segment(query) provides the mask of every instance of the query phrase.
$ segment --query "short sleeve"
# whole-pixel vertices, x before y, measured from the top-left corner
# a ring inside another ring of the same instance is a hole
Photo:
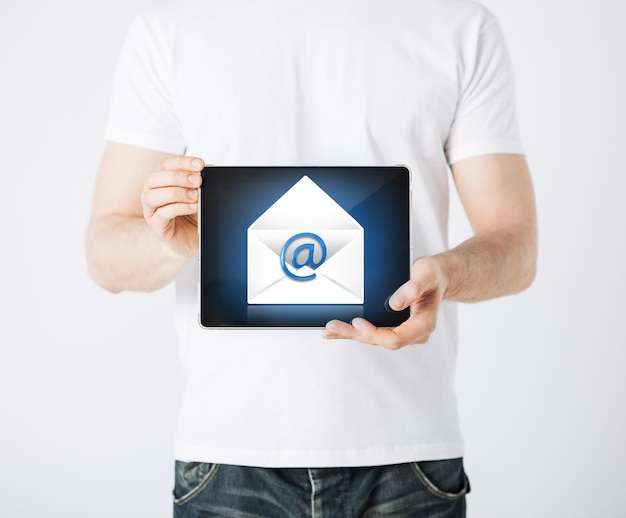
[[[175,154],[182,154],[186,147],[179,120],[176,113],[173,97],[171,75],[173,50],[167,33],[155,23],[151,24],[142,16],[138,16],[132,24],[119,57],[114,78],[107,125],[105,131],[105,138],[110,141],[118,142]]]
[[[477,37],[463,41],[461,53],[461,89],[454,119],[445,147],[447,159],[450,164],[474,156],[495,153],[523,154],[523,149],[518,131],[513,70],[504,38],[496,19],[490,16],[484,22]]]

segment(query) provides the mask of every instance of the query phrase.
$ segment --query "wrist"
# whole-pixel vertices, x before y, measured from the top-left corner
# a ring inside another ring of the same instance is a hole
[[[190,243],[180,244],[174,241],[152,234],[161,248],[161,252],[160,254],[163,260],[173,265],[179,264],[181,267],[198,257],[198,249],[197,242],[195,247]]]
[[[421,257],[415,260],[414,265],[419,267],[420,270],[425,270],[430,272],[429,276],[437,287],[437,290],[440,295],[440,300],[444,300],[447,296],[449,289],[450,280],[449,273],[448,262],[444,254],[437,254],[432,256],[427,256]]]

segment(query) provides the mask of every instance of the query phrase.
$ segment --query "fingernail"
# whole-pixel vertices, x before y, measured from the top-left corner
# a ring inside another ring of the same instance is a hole
[[[193,200],[195,201],[197,198],[197,191],[195,190],[188,190],[187,193],[188,197]]]
[[[192,166],[197,169],[200,169],[204,167],[204,163],[202,160],[198,159],[194,159],[192,162]]]
[[[351,321],[353,327],[358,330],[363,330],[364,328],[363,322],[360,319],[356,318]]]
[[[396,294],[395,294],[390,297],[389,301],[389,305],[392,309],[397,308],[401,308],[404,304],[402,297]]]
[[[330,331],[336,331],[337,324],[336,321],[332,320],[332,321],[327,322],[325,328]]]
[[[200,184],[200,179],[198,175],[194,174],[195,175],[189,175],[188,179],[191,184],[195,186],[199,186]]]

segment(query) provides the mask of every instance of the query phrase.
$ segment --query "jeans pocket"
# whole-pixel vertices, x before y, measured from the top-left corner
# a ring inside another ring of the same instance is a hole
[[[463,468],[463,462],[460,457],[459,459],[449,459],[438,461],[430,461],[416,462],[410,463],[413,471],[418,479],[429,492],[438,498],[449,501],[457,500],[461,498],[466,494],[470,492],[470,485],[469,480]]]
[[[215,475],[220,465],[219,464],[196,462],[185,462],[177,460],[175,464],[175,475],[174,502],[177,505],[184,505],[203,491],[209,484]]]

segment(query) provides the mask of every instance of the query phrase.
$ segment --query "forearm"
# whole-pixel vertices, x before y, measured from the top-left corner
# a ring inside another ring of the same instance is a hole
[[[173,280],[194,258],[178,254],[172,250],[155,235],[142,217],[110,214],[90,223],[87,239],[87,254],[89,273],[95,282],[111,292],[130,291],[152,291],[164,286]]]
[[[535,277],[537,252],[535,224],[531,222],[487,230],[465,241],[450,251],[433,256],[442,272],[445,283],[443,298],[465,302],[476,302],[519,292],[527,288]]]

